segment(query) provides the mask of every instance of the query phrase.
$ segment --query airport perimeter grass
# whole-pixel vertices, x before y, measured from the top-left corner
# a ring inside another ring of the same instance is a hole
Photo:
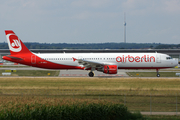
[[[157,73],[155,72],[127,72],[127,74],[131,77],[156,77]],[[177,71],[175,72],[159,72],[161,78],[162,77],[180,77],[175,75]]]
[[[175,116],[177,115],[172,116],[168,115],[148,115],[150,116],[144,115],[145,118],[147,118],[147,120],[180,120],[180,116]]]
[[[63,100],[80,100],[84,101],[85,100],[93,102],[94,101],[108,101],[108,102],[124,104],[128,107],[129,110],[134,111],[150,111],[150,100],[152,107],[152,111],[159,111],[172,112],[176,111],[176,99],[179,106],[180,102],[180,78],[155,78],[151,79],[147,78],[60,78],[54,77],[40,78],[32,77],[26,78],[28,77],[16,78],[8,77],[6,78],[0,78],[0,104],[1,108],[3,108],[11,106],[11,103],[16,102],[19,104],[25,102],[25,104],[34,103],[43,103],[44,98],[47,102],[58,101],[54,103],[59,103]],[[180,111],[180,107],[178,107],[178,111]]]
[[[32,66],[30,66],[18,65],[14,65],[10,66],[6,65],[2,66],[4,65],[1,66],[0,64],[0,68],[8,68],[6,69],[11,68],[28,68]]]
[[[121,104],[110,103],[106,102],[92,101],[66,100],[50,99],[50,103],[48,99],[41,99],[41,103],[40,101],[35,101],[37,102],[27,104],[25,101],[26,104],[22,104],[21,102],[16,103],[12,102],[10,104],[11,107],[1,109],[0,115],[0,119],[3,120],[12,119],[17,120],[51,120],[49,119],[56,120],[102,120],[127,120],[131,119],[136,120],[144,120],[143,116],[139,113],[132,113],[127,110],[127,107]],[[22,101],[21,98],[20,101]],[[32,98],[35,99],[37,98]]]
[[[15,70],[15,72],[12,72],[10,71],[12,70],[6,69],[8,70],[0,70],[0,76],[2,76],[2,73],[7,72],[7,71],[12,73],[11,74],[11,76],[58,76],[59,74],[59,70]]]

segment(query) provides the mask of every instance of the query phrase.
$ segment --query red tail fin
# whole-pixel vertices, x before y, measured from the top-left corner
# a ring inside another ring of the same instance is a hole
[[[29,50],[18,37],[12,30],[5,30],[5,32],[9,48],[11,55],[22,54],[32,53],[29,51]]]

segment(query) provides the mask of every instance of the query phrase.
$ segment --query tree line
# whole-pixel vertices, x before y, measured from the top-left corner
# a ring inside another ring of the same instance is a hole
[[[27,42],[29,43],[24,43],[27,47],[29,49],[180,49],[180,44],[169,44],[153,43],[39,43],[33,42],[31,43]],[[5,43],[0,43],[0,49],[9,49],[8,46],[8,44],[4,42]]]

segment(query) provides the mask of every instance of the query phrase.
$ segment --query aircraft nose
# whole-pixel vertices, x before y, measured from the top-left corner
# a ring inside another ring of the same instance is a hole
[[[178,66],[178,59],[174,59],[174,65]]]

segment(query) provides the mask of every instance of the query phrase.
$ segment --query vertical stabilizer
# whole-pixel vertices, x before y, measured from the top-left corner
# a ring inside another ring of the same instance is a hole
[[[18,37],[12,30],[5,30],[5,32],[9,48],[11,55],[22,54],[32,53],[29,51],[29,50]]]

